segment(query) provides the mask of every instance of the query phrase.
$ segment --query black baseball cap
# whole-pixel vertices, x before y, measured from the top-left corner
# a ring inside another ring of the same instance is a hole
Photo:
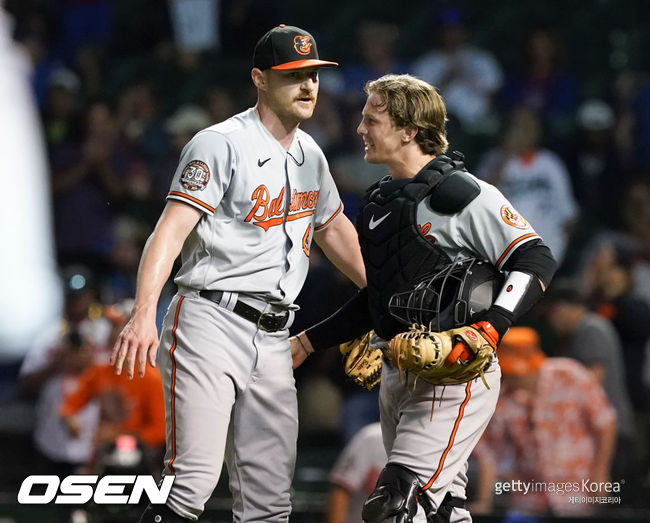
[[[267,32],[256,44],[253,57],[253,66],[262,70],[268,69],[285,70],[327,65],[337,66],[338,63],[319,59],[315,38],[309,32],[294,26],[287,26],[282,24]]]

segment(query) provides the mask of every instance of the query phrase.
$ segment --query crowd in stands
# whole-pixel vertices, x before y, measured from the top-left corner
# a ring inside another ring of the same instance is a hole
[[[530,1],[496,14],[477,7],[460,10],[429,1],[418,8],[364,11],[354,3],[330,2],[310,15],[290,1],[292,9],[257,0],[201,1],[202,11],[183,17],[185,1],[20,0],[5,5],[15,18],[15,36],[33,63],[32,84],[40,112],[48,152],[57,259],[67,291],[64,318],[30,348],[21,368],[17,391],[37,404],[34,442],[45,470],[66,471],[81,466],[90,471],[101,446],[129,433],[154,454],[164,445],[164,411],[143,404],[153,399],[111,378],[105,372],[106,352],[133,295],[141,250],[159,215],[182,147],[197,131],[255,104],[249,61],[257,37],[279,22],[307,27],[319,40],[321,56],[340,61],[341,67],[321,70],[319,99],[314,117],[303,125],[324,150],[349,217],[353,220],[364,188],[385,174],[382,168],[364,163],[361,141],[355,132],[365,98],[364,83],[386,73],[412,73],[435,85],[447,102],[451,148],[463,151],[469,171],[497,186],[543,237],[561,266],[546,300],[523,320],[541,334],[527,334],[540,358],[525,355],[526,362],[534,361],[532,384],[506,378],[505,398],[476,457],[482,468],[498,476],[502,447],[486,443],[512,437],[515,451],[526,455],[526,429],[508,428],[508,419],[526,415],[519,402],[537,386],[563,385],[572,407],[586,412],[575,433],[616,428],[610,469],[598,475],[650,485],[650,66],[634,13],[645,4],[631,1],[624,17],[614,1],[594,2],[585,22],[579,19],[580,8],[565,7],[555,15],[532,8]],[[307,361],[296,374],[302,405],[315,404],[315,413],[305,412],[300,424],[313,435],[322,427],[329,408],[338,414],[327,428],[338,433],[341,445],[351,442],[363,425],[378,420],[377,391],[365,393],[346,382],[335,350]],[[354,291],[314,248],[294,331],[337,309]],[[345,479],[341,462],[332,477],[336,486],[362,488],[367,477]],[[588,40],[583,26],[573,34],[566,24],[554,24],[561,15],[602,34],[598,41]],[[516,463],[522,474],[545,474],[546,454],[537,462]],[[546,500],[528,497],[532,512],[549,510]],[[160,304],[160,320],[174,291],[170,280]],[[116,389],[141,406],[127,413]],[[588,393],[593,403],[576,405]],[[529,7],[539,19],[524,16]],[[312,384],[324,382],[327,394]],[[345,13],[329,17],[326,9]],[[558,414],[557,424],[571,423]]]

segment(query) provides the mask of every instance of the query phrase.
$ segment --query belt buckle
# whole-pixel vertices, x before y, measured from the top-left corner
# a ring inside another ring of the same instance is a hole
[[[267,332],[275,332],[279,330],[286,324],[287,314],[285,313],[261,313],[257,321],[257,327]],[[262,324],[262,322],[267,320],[273,322],[277,322],[269,328],[265,325]],[[284,323],[280,327],[280,322],[284,320]]]

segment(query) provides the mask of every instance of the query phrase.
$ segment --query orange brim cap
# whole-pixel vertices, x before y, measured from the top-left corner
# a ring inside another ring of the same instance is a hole
[[[285,70],[298,69],[310,67],[321,66],[338,66],[339,64],[335,62],[327,61],[316,59],[307,59],[301,60],[293,61],[270,67],[274,70]]]

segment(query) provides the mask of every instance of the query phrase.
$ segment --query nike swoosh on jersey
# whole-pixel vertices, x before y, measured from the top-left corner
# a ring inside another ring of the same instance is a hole
[[[380,218],[376,220],[375,219],[374,214],[372,215],[370,220],[369,223],[369,229],[372,230],[374,229],[386,219],[392,212],[393,211],[389,211],[389,212]]]
[[[258,159],[258,167],[261,167],[271,159],[271,157],[268,158],[262,161],[261,159]]]

